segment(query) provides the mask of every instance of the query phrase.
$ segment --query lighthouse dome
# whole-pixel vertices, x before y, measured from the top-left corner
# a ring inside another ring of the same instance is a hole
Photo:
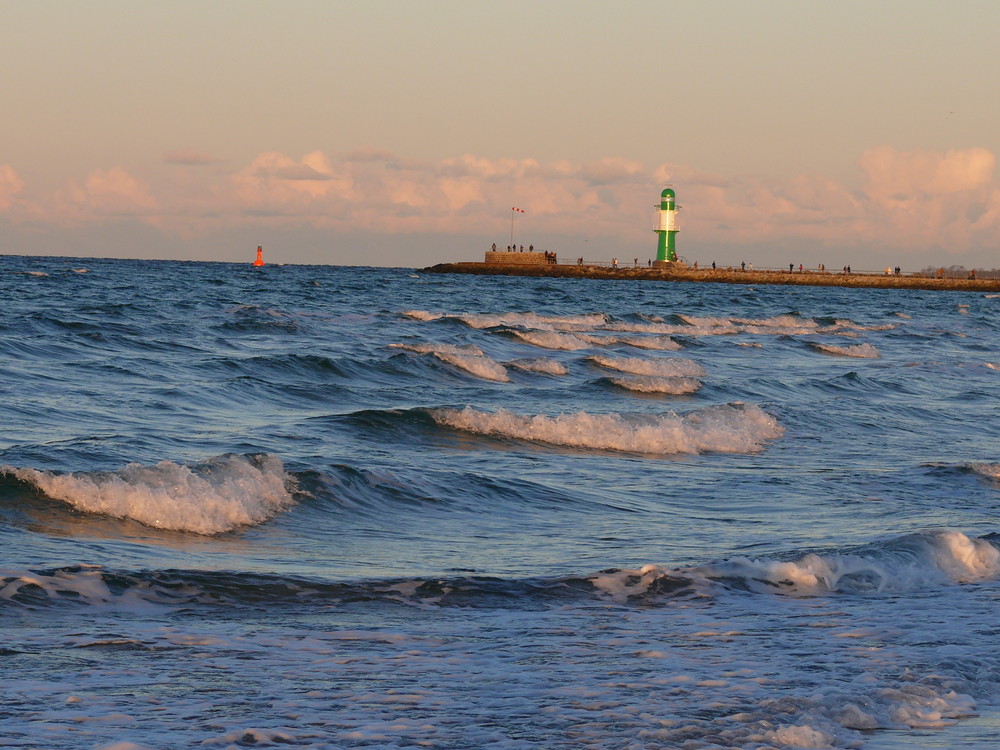
[[[671,188],[665,188],[661,193],[661,198],[665,199],[670,198],[675,198],[675,191]]]

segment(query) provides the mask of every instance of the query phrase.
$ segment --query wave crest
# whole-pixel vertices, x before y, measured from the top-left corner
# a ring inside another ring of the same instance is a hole
[[[524,371],[557,376],[566,375],[568,372],[567,368],[561,363],[555,360],[547,358],[538,358],[534,359],[519,359],[508,362],[507,365]]]
[[[626,358],[619,358],[596,355],[589,358],[592,362],[605,368],[637,375],[660,376],[686,376],[697,377],[705,374],[705,370],[698,364],[692,360],[676,358],[672,359],[663,358],[659,359]]]
[[[859,358],[879,358],[880,354],[879,350],[871,344],[863,343],[858,345],[844,346],[814,344],[814,347],[819,351],[831,354]]]
[[[779,437],[784,431],[775,418],[754,405],[730,404],[700,410],[681,416],[672,413],[657,416],[575,413],[552,417],[545,415],[522,415],[503,409],[493,412],[482,411],[469,407],[462,409],[436,409],[431,412],[432,418],[440,424],[473,433],[539,442],[557,446],[658,455],[683,453],[698,454],[707,452],[750,453],[761,451],[766,441]]]
[[[165,461],[152,465],[130,464],[115,472],[80,472],[61,474],[29,468],[0,467],[0,472],[32,485],[49,498],[65,502],[80,511],[130,519],[151,527],[209,535],[230,531],[238,527],[260,524],[296,502],[292,494],[297,491],[295,479],[285,471],[280,458],[267,454],[248,456],[228,454],[191,466]]]
[[[565,332],[538,330],[523,331],[511,330],[517,338],[526,343],[543,348],[572,351],[589,348],[592,344],[571,333]]]
[[[969,537],[958,531],[938,530],[904,536],[882,545],[875,545],[855,554],[809,554],[791,561],[758,560],[741,557],[685,571],[689,574],[699,574],[709,579],[735,580],[751,590],[810,596],[838,592],[860,593],[915,590],[936,583],[968,583],[1000,577],[1000,551],[986,539]]]
[[[696,392],[702,385],[698,379],[687,377],[632,376],[634,377],[620,377],[610,378],[610,382],[617,386],[634,392],[645,393],[661,393],[675,395],[682,395]]]
[[[474,345],[458,346],[440,343],[417,344],[395,343],[388,346],[392,348],[397,348],[420,354],[429,354],[450,365],[477,377],[498,382],[509,382],[509,377],[505,368]]]

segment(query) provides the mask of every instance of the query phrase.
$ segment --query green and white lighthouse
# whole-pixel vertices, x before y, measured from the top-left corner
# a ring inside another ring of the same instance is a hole
[[[674,191],[670,187],[662,190],[658,213],[657,224],[654,230],[658,236],[656,263],[662,263],[668,262],[672,263],[677,261],[675,242],[677,231],[677,210]]]

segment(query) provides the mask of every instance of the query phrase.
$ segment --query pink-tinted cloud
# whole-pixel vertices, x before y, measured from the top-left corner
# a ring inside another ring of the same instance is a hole
[[[145,185],[120,166],[105,170],[94,170],[81,183],[72,181],[50,198],[35,207],[36,218],[57,225],[74,225],[112,221],[117,218],[135,218],[156,223],[159,211],[159,202]]]
[[[867,181],[865,191],[870,198],[883,204],[894,204],[922,198],[974,191],[991,184],[996,164],[995,156],[989,151],[981,148],[951,150],[943,154],[932,152],[900,152],[888,146],[865,151],[860,162]]]
[[[12,166],[4,164],[0,166],[0,210],[5,210],[11,208],[15,196],[22,192],[24,188],[24,184]]]
[[[139,218],[182,237],[229,227],[311,227],[325,230],[390,234],[472,234],[501,239],[509,230],[511,205],[527,210],[518,223],[528,233],[640,243],[650,241],[656,201],[664,185],[673,184],[679,195],[683,237],[718,246],[802,243],[808,247],[879,247],[901,252],[938,248],[958,252],[1000,244],[1000,190],[995,177],[996,158],[990,151],[978,148],[943,152],[907,152],[881,146],[859,157],[859,189],[852,189],[822,175],[800,175],[783,181],[709,174],[687,165],[668,163],[652,166],[614,157],[583,163],[463,155],[435,162],[409,159],[367,147],[336,158],[317,150],[298,158],[274,151],[261,153],[241,168],[227,174],[186,170],[165,171],[150,187],[120,167],[92,172],[81,184],[72,183],[52,197],[32,195],[11,167],[0,167],[0,205],[11,217],[29,203],[37,207],[33,219],[55,223],[105,221],[114,216]]]

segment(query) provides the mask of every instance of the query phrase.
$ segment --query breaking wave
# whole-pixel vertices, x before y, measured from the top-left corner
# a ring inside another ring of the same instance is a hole
[[[554,331],[534,330],[526,331],[512,330],[511,332],[519,339],[526,343],[543,348],[573,351],[591,347],[590,342],[571,333]]]
[[[519,359],[508,362],[507,366],[529,372],[558,376],[566,375],[568,372],[567,368],[561,363],[555,360],[547,358],[538,358],[534,359]]]
[[[669,569],[650,564],[639,569],[607,570],[590,578],[595,587],[614,600],[622,602],[644,598],[677,588],[678,581],[696,584],[706,593],[722,588],[756,593],[801,596],[817,596],[843,593],[858,594],[904,593],[938,585],[968,584],[1000,578],[1000,550],[986,538],[970,537],[959,531],[941,529],[905,535],[852,550],[811,553],[787,560],[734,557],[717,562],[688,568]]]
[[[737,403],[701,409],[682,416],[671,413],[657,416],[577,413],[554,416],[518,414],[505,409],[488,412],[469,407],[462,409],[435,409],[430,412],[435,422],[452,428],[483,435],[531,441],[557,446],[657,455],[715,453],[753,453],[762,450],[766,442],[780,437],[784,431],[775,418],[756,406]]]
[[[634,376],[632,377],[619,377],[609,378],[610,382],[617,386],[631,391],[643,393],[659,393],[675,395],[689,394],[695,392],[701,388],[701,382],[695,378],[681,377]]]
[[[879,358],[880,354],[879,350],[870,344],[863,343],[861,344],[846,346],[842,346],[818,344],[813,344],[814,348],[819,351],[831,354],[856,358]]]
[[[482,356],[484,353],[480,348],[474,345],[469,345],[457,346],[441,343],[423,343],[419,344],[403,343],[394,343],[387,345],[391,348],[396,348],[421,354],[429,354],[446,353],[453,354]]]
[[[437,313],[419,310],[408,310],[401,313],[405,316],[419,321],[430,321],[446,318],[457,320],[474,329],[482,329],[500,326],[518,326],[543,330],[580,330],[603,326],[607,321],[607,317],[601,313],[574,315],[542,315],[531,312],[520,313],[512,312],[495,314],[451,313]]]
[[[980,463],[972,463],[968,465],[971,470],[980,475],[995,480],[1000,480],[1000,464]]]
[[[617,358],[600,355],[596,355],[589,358],[592,362],[605,368],[638,375],[661,376],[686,376],[697,377],[702,376],[706,373],[703,368],[692,360],[682,359],[665,359]]]
[[[450,365],[467,373],[483,379],[499,382],[509,382],[509,376],[504,366],[483,353],[481,349],[471,345],[459,347],[453,345],[436,343],[424,344],[402,344],[398,343],[388,345],[392,348],[398,348],[421,354],[429,354]]]
[[[606,346],[621,344],[648,350],[675,351],[682,349],[682,345],[665,335],[657,335],[645,337],[641,336],[590,335],[586,334],[577,334],[579,338],[598,346]]]
[[[833,593],[896,592],[916,590],[929,586],[953,583],[962,584],[995,579],[1000,575],[1000,551],[985,538],[971,538],[959,531],[938,530],[902,536],[885,543],[873,544],[849,554],[810,554],[789,561],[761,560],[739,557],[686,571],[712,580],[739,581],[741,586],[754,591],[810,596]]]
[[[238,527],[262,523],[295,503],[293,495],[297,490],[295,479],[285,471],[281,460],[274,455],[264,454],[247,456],[228,454],[189,466],[164,460],[152,466],[132,464],[113,472],[100,471],[60,474],[28,468],[0,467],[0,473],[29,484],[51,499],[65,502],[80,511],[134,520],[151,527],[209,535],[230,531]]]
[[[854,549],[811,553],[788,559],[735,557],[692,567],[669,568],[649,563],[639,568],[612,568],[591,574],[517,579],[479,576],[426,577],[336,581],[264,573],[190,570],[113,572],[97,566],[77,565],[45,571],[0,569],[0,599],[31,602],[63,600],[76,604],[146,601],[164,603],[217,602],[228,603],[285,602],[296,606],[314,598],[321,600],[366,598],[406,601],[428,605],[523,606],[526,599],[538,599],[542,604],[599,596],[621,603],[649,603],[661,597],[696,594],[721,599],[727,592],[742,595],[824,596],[899,594],[939,586],[965,585],[1000,579],[1000,551],[988,538],[972,537],[955,530],[940,529],[904,535]]]

